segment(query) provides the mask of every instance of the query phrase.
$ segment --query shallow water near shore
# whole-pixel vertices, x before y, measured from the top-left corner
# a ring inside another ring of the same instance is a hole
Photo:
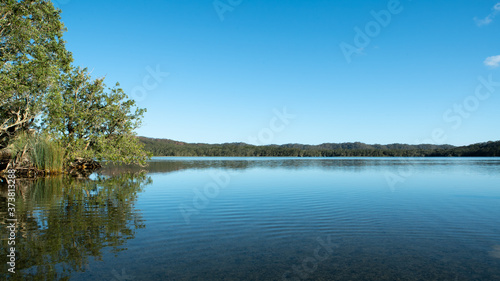
[[[296,280],[500,280],[500,158],[226,158],[154,157],[147,168],[131,167],[107,167],[87,180],[57,177],[19,183],[16,198],[18,229],[16,236],[16,274],[7,274],[6,261],[0,275],[12,280]],[[7,215],[6,194],[2,188],[0,213],[4,222]],[[8,232],[2,231],[2,261],[6,260]]]

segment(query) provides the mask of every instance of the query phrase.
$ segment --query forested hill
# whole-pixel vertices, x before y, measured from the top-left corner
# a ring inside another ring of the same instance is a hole
[[[359,142],[349,143],[327,143],[316,145],[291,144],[258,146],[241,143],[207,144],[199,143],[188,143],[164,139],[159,139],[139,137],[140,141],[145,144],[145,149],[157,156],[241,156],[245,157],[252,156],[258,156],[317,157],[330,157],[369,156],[378,157],[382,156],[395,157],[444,156],[500,156],[500,141],[474,144],[469,146],[457,147],[449,145],[435,145],[427,144],[413,145],[405,144],[371,145]]]

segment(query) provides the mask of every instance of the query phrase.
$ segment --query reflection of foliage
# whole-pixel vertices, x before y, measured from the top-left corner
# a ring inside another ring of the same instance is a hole
[[[328,170],[336,170],[340,169],[357,170],[367,166],[371,167],[376,166],[399,165],[407,166],[413,164],[407,160],[377,159],[318,159],[313,160],[305,158],[294,159],[286,158],[206,158],[201,157],[199,158],[161,158],[161,160],[152,159],[146,168],[141,167],[137,165],[105,165],[100,172],[106,175],[113,175],[125,170],[132,172],[138,172],[147,169],[149,174],[173,172],[190,169],[213,169],[236,170],[241,170],[257,168],[301,169],[313,167],[317,169]]]
[[[144,186],[152,182],[151,178],[142,173],[137,175],[129,173],[111,177],[99,176],[94,180],[85,180],[63,177],[39,179],[24,187],[18,185],[18,195],[16,207],[19,230],[16,243],[17,257],[16,268],[17,274],[10,276],[17,280],[36,279],[67,279],[72,271],[83,271],[90,255],[98,260],[102,258],[102,248],[111,246],[114,253],[124,250],[123,246],[127,239],[134,238],[136,229],[145,227],[144,221],[134,206],[137,196]],[[6,216],[5,204],[1,205],[0,212],[4,222]],[[5,242],[1,247],[7,247]],[[1,201],[6,201],[4,196]],[[2,248],[2,253],[7,252]],[[7,272],[6,268],[2,271]]]

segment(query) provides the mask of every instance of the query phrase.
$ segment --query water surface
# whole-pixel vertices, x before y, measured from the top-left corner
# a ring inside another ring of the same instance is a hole
[[[19,187],[17,212],[20,228],[17,240],[18,272],[9,279],[90,280],[407,280],[500,280],[500,159],[496,158],[204,158],[170,157],[153,159],[148,168],[130,167],[108,167],[88,180],[54,178],[22,183]],[[2,193],[0,215],[6,216],[6,194]],[[1,253],[7,253],[4,239]]]

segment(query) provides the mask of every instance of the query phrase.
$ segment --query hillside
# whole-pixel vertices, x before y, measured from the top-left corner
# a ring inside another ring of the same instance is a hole
[[[443,145],[421,144],[417,145],[401,144],[396,143],[384,145],[376,144],[372,145],[359,142],[349,143],[327,143],[316,145],[292,144],[258,146],[242,143],[205,144],[203,143],[189,143],[165,139],[159,139],[143,137],[138,137],[141,142],[145,144],[145,150],[152,152],[156,156],[223,156],[262,157],[270,156],[293,157],[358,157],[362,156],[367,157],[420,157],[427,156],[431,157],[446,156],[500,156],[500,141],[473,144],[473,145],[457,147],[449,145]]]

